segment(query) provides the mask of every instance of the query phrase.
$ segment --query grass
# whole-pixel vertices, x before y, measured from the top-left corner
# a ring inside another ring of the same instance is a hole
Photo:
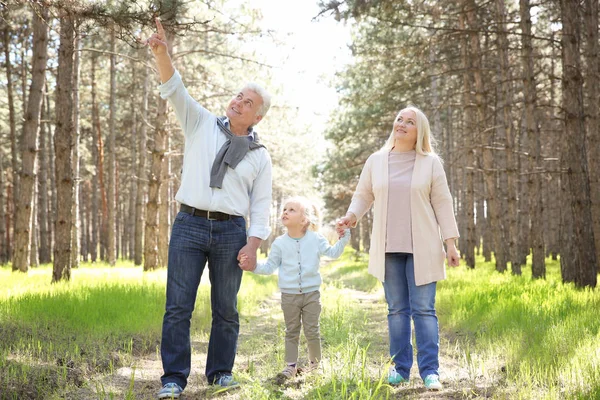
[[[0,399],[67,399],[79,387],[89,385],[98,399],[123,398],[142,398],[135,378],[136,356],[157,356],[164,305],[166,270],[143,273],[140,268],[124,262],[115,267],[85,264],[73,271],[71,283],[50,284],[51,266],[43,266],[26,274],[13,273],[5,266],[0,271]],[[600,290],[582,290],[561,283],[558,263],[548,260],[547,280],[531,280],[530,267],[519,277],[495,272],[492,264],[479,259],[476,270],[468,270],[463,266],[448,271],[448,279],[438,284],[437,307],[442,333],[442,353],[454,359],[441,364],[441,370],[448,369],[446,398],[553,399],[600,399]],[[241,333],[235,372],[243,386],[233,395],[213,395],[239,399],[355,399],[418,398],[423,394],[419,381],[404,389],[391,388],[385,381],[387,366],[387,329],[381,285],[366,272],[366,257],[347,249],[342,258],[323,267],[321,332],[323,340],[323,373],[303,376],[286,385],[276,385],[269,379],[283,368],[284,326],[276,290],[276,278],[245,274],[239,298]],[[209,286],[202,283],[191,328],[196,341],[204,344],[210,328]],[[131,366],[132,372],[120,391],[97,383],[96,376],[111,376],[119,366]],[[197,365],[190,389],[206,386]],[[306,347],[302,342],[300,363],[306,363]],[[454,375],[453,368],[466,372],[466,379]],[[488,381],[488,388],[481,389],[481,381]],[[201,397],[210,397],[202,388]],[[158,382],[158,375],[148,380]]]
[[[0,395],[0,399],[46,398],[70,386],[82,386],[92,374],[113,372],[117,367],[130,363],[133,356],[158,352],[164,304],[166,270],[144,273],[141,268],[123,262],[112,268],[105,264],[85,265],[72,271],[72,281],[51,284],[51,265],[31,270],[28,274],[12,273],[9,268],[0,268]],[[239,295],[239,312],[252,312],[262,298],[272,293],[277,287],[273,278],[246,275],[244,285],[249,289]],[[209,285],[201,284],[192,326],[193,334],[210,330]]]
[[[471,369],[484,373],[487,365],[502,375],[512,398],[551,399],[571,398],[576,399],[600,398],[600,317],[600,292],[596,289],[577,289],[571,284],[561,283],[559,262],[547,259],[547,280],[531,280],[531,268],[524,268],[523,276],[514,276],[508,273],[502,274],[495,272],[492,263],[485,263],[479,258],[476,270],[468,270],[463,267],[449,271],[449,278],[438,285],[437,308],[441,327],[457,334],[456,344],[472,363]]]

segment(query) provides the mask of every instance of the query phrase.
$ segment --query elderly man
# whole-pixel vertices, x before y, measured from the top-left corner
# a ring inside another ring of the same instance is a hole
[[[207,262],[211,287],[212,324],[205,371],[209,384],[225,388],[237,386],[232,376],[239,330],[237,299],[243,272],[237,264],[244,254],[244,267],[253,267],[256,262],[256,252],[261,242],[270,234],[269,213],[272,194],[271,173],[271,159],[266,149],[260,144],[253,128],[265,115],[270,105],[270,95],[257,84],[248,84],[232,99],[227,108],[225,117],[218,117],[206,110],[189,95],[169,56],[164,29],[157,18],[157,31],[146,42],[152,50],[162,83],[159,87],[161,96],[171,103],[185,135],[185,147],[181,185],[175,198],[182,204],[174,223],[170,239],[165,313],[163,323],[161,352],[164,374],[161,378],[162,386],[157,398],[178,398],[186,386],[191,367],[190,322],[202,273]],[[251,224],[247,232],[244,216],[250,214]]]

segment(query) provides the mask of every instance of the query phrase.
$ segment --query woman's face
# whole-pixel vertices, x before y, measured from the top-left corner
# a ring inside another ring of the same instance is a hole
[[[416,115],[414,111],[410,110],[402,110],[397,117],[393,125],[393,129],[395,142],[408,145],[414,149],[416,146],[417,140],[417,136]]]

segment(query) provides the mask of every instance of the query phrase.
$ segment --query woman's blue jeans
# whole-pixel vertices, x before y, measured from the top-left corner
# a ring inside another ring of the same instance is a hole
[[[239,320],[237,308],[237,296],[240,286],[243,272],[238,265],[237,256],[240,249],[247,243],[245,221],[243,217],[237,217],[224,221],[211,220],[179,211],[173,226],[169,247],[168,272],[166,294],[166,310],[163,321],[161,351],[164,374],[161,378],[162,384],[173,382],[185,389],[191,366],[190,323],[196,300],[197,291],[204,268],[207,262],[211,287],[212,326],[209,342],[206,366],[206,376],[210,384],[225,374],[231,374],[236,354],[239,329]]]
[[[420,375],[423,379],[428,375],[432,374],[439,375],[439,340],[438,321],[435,310],[436,282],[420,286],[415,285],[413,254],[407,253],[385,253],[385,280],[383,284],[386,300],[388,304],[388,322],[390,346],[390,355],[395,364],[396,371],[404,378],[408,380],[413,361],[413,352],[411,332],[411,318],[414,323],[417,351],[417,361]]]

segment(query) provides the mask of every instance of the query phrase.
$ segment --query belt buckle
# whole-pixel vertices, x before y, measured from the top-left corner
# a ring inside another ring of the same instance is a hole
[[[209,211],[207,211],[207,220],[218,220],[215,218],[211,218],[210,214],[212,213]]]

